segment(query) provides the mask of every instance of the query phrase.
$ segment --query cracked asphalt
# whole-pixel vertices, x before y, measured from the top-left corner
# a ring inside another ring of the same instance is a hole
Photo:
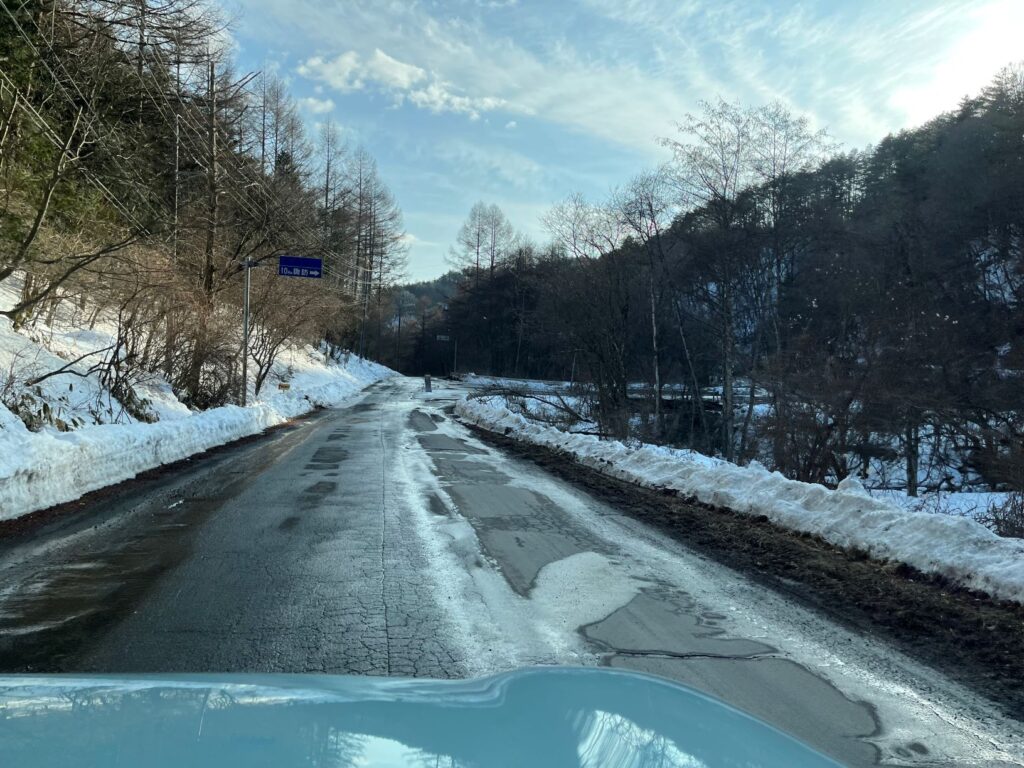
[[[446,678],[474,676],[530,664],[604,664],[666,676],[718,696],[802,739],[848,765],[1005,766],[1021,764],[1022,730],[983,699],[871,638],[863,638],[693,552],[535,465],[481,442],[449,416],[458,390],[443,388],[427,396],[417,380],[395,378],[372,387],[351,407],[319,413],[267,435],[130,483],[39,529],[0,542],[0,670],[80,672],[305,672]]]

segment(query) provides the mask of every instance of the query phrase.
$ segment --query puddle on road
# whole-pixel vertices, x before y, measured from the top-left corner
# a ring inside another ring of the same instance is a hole
[[[8,584],[0,603],[0,669],[16,671],[28,667],[38,671],[59,670],[63,650],[86,640],[106,623],[128,609],[158,576],[179,561],[185,551],[190,523],[182,520],[172,526],[165,524],[155,527],[150,538],[137,537],[122,545],[99,546],[79,552],[88,562],[61,562],[45,565],[28,579]],[[178,508],[191,518],[202,514],[185,503]]]

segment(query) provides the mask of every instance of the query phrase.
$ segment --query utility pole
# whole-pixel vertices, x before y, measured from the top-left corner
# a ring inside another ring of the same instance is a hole
[[[266,68],[265,64],[262,76],[261,119],[261,148],[260,152],[261,174],[266,176],[266,152],[267,130],[267,113],[266,90]]]
[[[181,51],[180,40],[176,32],[175,37],[175,103],[174,108],[175,112],[174,135],[175,140],[174,155],[174,174],[173,229],[172,235],[173,241],[172,251],[173,261],[177,263],[178,253],[180,190],[180,124],[181,98]]]
[[[215,236],[218,218],[217,153],[216,112],[217,111],[215,62],[211,56],[209,63],[208,97],[209,103],[208,142],[210,153],[208,167],[208,208],[209,218],[206,238],[203,283],[204,292],[207,297],[212,296],[213,290]]]
[[[244,266],[244,292],[243,315],[243,338],[242,361],[242,378],[240,404],[244,407],[247,403],[248,369],[249,336],[250,318],[250,293],[252,260],[246,259]]]
[[[173,213],[173,244],[172,249],[173,261],[177,263],[178,253],[179,206],[180,162],[180,116],[178,112],[178,105],[176,104],[175,120],[174,127],[175,144],[174,157],[174,190]]]

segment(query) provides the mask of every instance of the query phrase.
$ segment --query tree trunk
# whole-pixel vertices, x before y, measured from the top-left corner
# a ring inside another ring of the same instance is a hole
[[[911,497],[918,497],[918,478],[920,435],[920,427],[915,420],[906,427],[905,442],[907,485],[907,495]]]
[[[654,384],[654,436],[660,440],[663,434],[662,393],[662,384],[660,370],[658,333],[657,328],[657,318],[656,299],[654,281],[654,272],[652,267],[650,279],[649,291],[651,318],[652,357]]]
[[[23,263],[28,259],[28,253],[38,234],[46,217],[55,191],[63,176],[67,160],[71,157],[71,148],[83,111],[79,109],[66,138],[55,160],[53,168],[44,188],[42,198],[37,208],[31,227],[19,245],[18,249],[11,259],[7,267],[0,269],[0,282],[6,279]]]
[[[733,332],[733,316],[731,297],[728,287],[723,287],[722,360],[722,452],[725,459],[730,461],[734,458],[733,445],[733,433],[734,429],[733,420],[733,349],[734,345]]]

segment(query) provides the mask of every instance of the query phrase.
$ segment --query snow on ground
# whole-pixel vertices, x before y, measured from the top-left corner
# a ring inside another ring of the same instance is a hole
[[[480,375],[473,373],[467,373],[463,378],[464,382],[472,387],[485,388],[503,388],[527,391],[532,393],[547,392],[568,392],[574,385],[569,381],[552,381],[525,379]]]
[[[911,511],[935,514],[944,514],[967,517],[976,519],[988,516],[992,507],[1002,507],[1011,495],[1006,492],[980,491],[958,491],[954,492],[932,491],[922,492],[918,497],[910,497],[904,490],[880,489],[869,489],[871,496],[897,505]]]
[[[135,420],[102,385],[97,373],[89,373],[90,367],[102,362],[106,351],[116,341],[117,329],[115,319],[103,313],[93,318],[92,308],[66,298],[53,313],[45,313],[27,327],[15,332],[9,319],[0,316],[0,391],[6,382],[23,390],[31,399],[26,405],[26,410],[37,410],[45,404],[51,411],[50,425],[59,421],[71,429],[85,425],[111,423],[131,423]],[[148,411],[161,420],[190,416],[190,410],[177,400],[166,380],[158,374],[144,374],[134,387],[136,394],[148,402]],[[0,284],[0,307],[12,307],[16,302],[21,290],[21,278],[13,277]],[[25,388],[25,382],[66,366],[70,372],[51,377],[30,388]],[[4,423],[4,414],[0,412],[0,426]]]
[[[647,487],[672,489],[706,503],[747,514],[764,515],[782,527],[817,535],[837,546],[864,551],[876,559],[904,562],[926,573],[938,574],[964,586],[985,592],[997,598],[1024,603],[1024,540],[1001,538],[973,519],[913,510],[883,499],[872,498],[854,477],[845,479],[835,491],[819,485],[790,480],[755,463],[744,467],[686,450],[643,444],[636,448],[590,435],[574,434],[534,422],[505,408],[501,397],[483,398],[458,401],[454,412],[464,421],[531,443],[565,451],[581,463],[609,475]]]
[[[177,399],[166,380],[153,373],[134,388],[159,420],[154,423],[136,422],[102,386],[96,375],[79,376],[63,374],[26,389],[26,380],[57,369],[85,354],[105,349],[113,342],[114,324],[101,316],[90,329],[84,311],[65,301],[52,318],[42,320],[32,327],[16,332],[7,318],[0,317],[0,391],[13,375],[15,389],[32,397],[32,411],[45,406],[53,416],[35,432],[0,402],[0,521],[78,498],[90,491],[134,477],[141,472],[259,432],[316,408],[340,405],[369,384],[394,374],[389,369],[351,355],[339,362],[308,346],[294,347],[282,351],[257,401],[251,394],[248,408],[230,405],[194,413]],[[0,304],[10,305],[19,288],[9,280],[0,286]],[[82,375],[103,356],[98,352],[72,367]],[[287,381],[286,391],[277,387]]]

